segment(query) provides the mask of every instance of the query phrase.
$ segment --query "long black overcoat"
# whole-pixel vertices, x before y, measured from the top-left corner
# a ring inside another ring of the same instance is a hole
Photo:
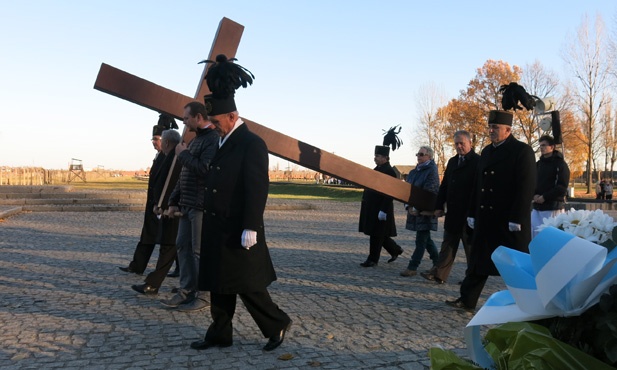
[[[170,153],[164,156],[164,160],[156,180],[154,187],[154,199],[157,206],[162,196],[161,207],[164,210],[168,208],[168,203],[170,195],[178,180],[182,166],[178,160],[174,164],[175,153],[174,149]],[[162,244],[175,244],[177,235],[179,221],[178,217],[171,218],[162,216],[159,220],[159,234],[157,238],[157,243]],[[168,186],[165,189],[165,184],[167,180],[170,170],[172,172]],[[152,207],[150,211],[152,214]],[[174,166],[172,170],[172,165]]]
[[[156,182],[163,176],[162,170],[165,156],[161,151],[156,156],[150,169],[148,182],[147,197],[144,213],[144,219],[140,238],[140,242],[144,244],[154,244],[158,243],[157,239],[159,235],[159,220],[153,212],[153,207],[158,203],[158,198],[155,193]]]
[[[491,259],[491,255],[498,246],[504,246],[517,250],[528,253],[528,245],[531,239],[531,228],[530,211],[536,180],[535,157],[533,150],[529,145],[519,141],[510,135],[500,146],[494,148],[492,143],[482,150],[476,173],[475,186],[469,216],[475,218],[475,223],[471,254],[468,271],[478,275],[499,275],[498,271]],[[509,232],[509,222],[520,224],[523,230],[516,232]]]
[[[449,159],[438,192],[435,210],[447,210],[444,222],[444,230],[454,233],[460,233],[467,224],[467,216],[469,211],[471,195],[473,188],[476,171],[480,156],[472,150],[466,154],[463,163],[459,167],[458,162],[459,155],[457,155]]]
[[[359,226],[359,231],[367,235],[372,235],[380,228],[374,230],[378,223],[378,215],[381,210],[387,214],[386,220],[385,235],[392,237],[397,235],[396,227],[393,208],[393,198],[370,189],[365,189],[363,193],[360,213]],[[396,173],[388,161],[384,164],[373,169],[396,178]]]
[[[268,173],[268,154],[265,142],[249,130],[245,124],[241,124],[229,137],[213,158],[206,179],[204,206],[204,221],[202,229],[202,242],[200,260],[199,289],[222,294],[231,294],[263,291],[273,281],[277,279],[266,243],[263,216],[267,199],[269,182]],[[257,244],[246,250],[241,246],[241,236],[244,229],[257,231]]]

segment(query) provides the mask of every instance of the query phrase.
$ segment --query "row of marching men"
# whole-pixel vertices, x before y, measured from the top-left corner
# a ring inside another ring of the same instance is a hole
[[[170,309],[188,311],[198,311],[209,307],[212,321],[203,339],[190,343],[192,349],[202,350],[214,347],[227,347],[233,344],[232,322],[238,295],[267,340],[263,350],[272,351],[282,343],[293,321],[272,300],[266,288],[277,279],[266,242],[263,218],[268,192],[268,152],[264,141],[249,130],[240,117],[234,101],[235,89],[252,84],[254,77],[249,71],[220,54],[208,69],[205,79],[212,94],[204,96],[204,103],[193,101],[184,106],[183,121],[187,129],[196,133],[195,138],[187,145],[183,143],[174,128],[173,118],[161,115],[153,133],[153,143],[158,152],[150,171],[147,202],[141,238],[135,250],[133,261],[126,267],[119,267],[125,272],[143,274],[155,245],[161,245],[156,269],[146,277],[144,284],[132,286],[138,293],[149,295],[157,295],[162,282],[177,256],[179,270],[179,284],[171,298],[160,300],[161,304]]]
[[[441,184],[434,158],[434,150],[428,146],[421,146],[416,154],[417,165],[405,178],[413,187],[423,189],[437,195],[434,210],[420,210],[411,205],[405,205],[407,212],[406,229],[415,232],[415,247],[406,269],[400,272],[400,276],[409,277],[417,275],[419,266],[426,250],[432,262],[432,268],[419,274],[426,279],[442,284],[446,282],[453,266],[460,242],[464,247],[467,263],[465,277],[461,284],[459,297],[444,302],[450,306],[470,311],[475,310],[482,291],[489,276],[500,275],[490,257],[497,247],[504,246],[528,253],[528,245],[545,219],[563,212],[570,174],[569,169],[553,137],[546,135],[539,138],[540,159],[536,161],[534,151],[529,145],[518,140],[512,134],[512,112],[494,110],[488,114],[488,133],[491,142],[478,154],[473,151],[470,133],[461,129],[452,135],[457,155],[449,159]],[[369,256],[360,265],[364,267],[376,267],[383,247],[390,256],[388,263],[395,261],[404,251],[392,238],[397,235],[394,217],[392,198],[367,188],[363,194],[360,216],[359,230],[370,237]],[[396,177],[395,173],[389,162],[389,150],[397,148],[391,139],[384,138],[384,145],[375,146],[375,170]],[[437,231],[438,218],[445,215],[443,241],[439,252],[431,236],[431,231]]]

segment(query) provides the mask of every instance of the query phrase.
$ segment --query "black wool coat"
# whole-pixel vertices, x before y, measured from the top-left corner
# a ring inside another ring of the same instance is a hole
[[[565,199],[569,183],[570,175],[569,167],[565,161],[561,152],[554,150],[551,157],[545,158],[542,155],[536,164],[537,172],[537,182],[534,194],[542,195],[544,199],[544,204],[533,203],[533,208],[540,211],[564,209]]]
[[[172,150],[169,154],[164,156],[164,160],[154,185],[154,198],[157,205],[159,201],[163,210],[167,209],[170,195],[179,177],[182,166],[177,160],[174,164],[175,150]],[[170,218],[163,216],[158,220],[159,224],[157,243],[161,244],[174,245],[176,241],[179,219],[178,217]],[[165,188],[165,183],[171,170],[171,176],[167,188]],[[151,207],[150,212],[153,212]]]
[[[360,213],[359,226],[359,232],[363,232],[366,235],[372,235],[382,229],[376,229],[378,222],[378,215],[381,210],[387,214],[386,221],[385,236],[393,237],[397,235],[396,227],[393,208],[393,199],[390,197],[370,189],[365,189],[363,193]],[[375,167],[374,170],[396,178],[396,174],[389,162],[386,162],[385,164]]]
[[[436,202],[435,210],[447,210],[444,222],[444,230],[454,233],[460,233],[467,224],[467,216],[469,211],[471,196],[473,189],[475,175],[480,156],[472,150],[465,155],[465,159],[460,167],[458,165],[458,155],[449,159],[439,189]]]
[[[144,214],[144,219],[140,238],[140,242],[144,244],[156,244],[159,233],[159,220],[153,212],[153,207],[158,203],[158,198],[155,193],[155,187],[158,180],[162,177],[167,175],[162,173],[163,163],[165,159],[165,155],[160,151],[156,156],[150,169],[148,183],[147,196]]]
[[[535,156],[531,146],[517,140],[513,136],[509,136],[503,143],[496,148],[491,144],[483,149],[478,163],[475,180],[475,189],[472,196],[471,206],[469,216],[475,218],[475,226],[468,272],[478,275],[500,275],[491,259],[491,255],[498,246],[505,246],[520,251],[528,253],[528,246],[531,239],[531,207],[536,181]],[[509,232],[509,222],[520,224],[523,230],[516,232]]]
[[[229,137],[213,158],[205,182],[204,217],[200,260],[199,289],[222,294],[233,294],[263,291],[276,277],[266,242],[263,217],[268,194],[269,181],[268,174],[268,154],[265,142],[249,130],[245,124],[241,124]],[[241,236],[244,229],[257,231],[257,244],[247,250],[241,246]]]

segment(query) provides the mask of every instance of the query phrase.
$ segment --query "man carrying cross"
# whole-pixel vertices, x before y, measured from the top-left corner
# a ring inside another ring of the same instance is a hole
[[[191,343],[191,348],[201,350],[213,347],[227,347],[233,344],[232,319],[235,313],[236,301],[238,295],[263,334],[269,340],[263,349],[268,352],[281,345],[292,320],[272,300],[267,289],[276,276],[266,243],[263,217],[268,193],[268,152],[265,143],[261,138],[250,131],[238,114],[234,99],[235,89],[252,84],[253,76],[249,71],[227,59],[224,55],[218,55],[214,66],[209,67],[206,79],[212,94],[205,97],[208,117],[220,135],[219,148],[212,161],[205,182],[204,216],[199,277],[199,290],[210,291],[212,323],[209,327],[204,339]]]
[[[190,102],[185,106],[183,122],[188,130],[196,132],[196,136],[187,147],[183,142],[176,147],[176,155],[182,166],[180,177],[169,200],[169,215],[173,216],[176,212],[180,211],[182,215],[179,222],[177,241],[178,262],[180,266],[180,286],[177,292],[171,299],[161,300],[162,305],[172,308],[181,308],[181,310],[196,310],[206,307],[203,303],[197,299],[197,293],[203,212],[204,182],[208,167],[217,149],[218,136],[208,119],[204,105],[199,102]]]

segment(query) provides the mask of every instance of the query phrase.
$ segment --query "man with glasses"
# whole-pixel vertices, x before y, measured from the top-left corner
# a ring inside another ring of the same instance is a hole
[[[160,178],[166,179],[169,168],[163,170],[165,160],[165,156],[162,152],[161,136],[164,130],[178,127],[173,117],[164,114],[160,114],[158,123],[153,128],[151,141],[156,152],[155,158],[149,172],[147,195],[143,224],[140,239],[135,249],[133,259],[127,267],[119,267],[119,269],[125,272],[141,275],[144,273],[154,248],[159,232],[159,220],[157,216],[154,212],[154,207],[157,206],[159,200],[155,193],[156,185]]]
[[[569,167],[565,161],[562,153],[555,149],[555,142],[552,136],[545,135],[539,138],[541,158],[536,162],[537,179],[533,201],[533,209],[531,213],[532,238],[537,235],[537,227],[543,224],[543,219],[553,217],[560,213],[564,212],[565,202],[570,175]]]
[[[475,188],[471,195],[470,211],[467,220],[469,225],[474,231],[470,258],[466,275],[460,288],[460,297],[455,300],[446,300],[446,304],[456,308],[471,311],[475,309],[484,286],[489,276],[498,276],[499,272],[491,259],[491,255],[499,246],[503,246],[528,253],[528,245],[531,240],[531,227],[530,206],[536,184],[535,157],[532,147],[512,137],[512,126],[513,114],[508,111],[489,111],[488,126],[491,143],[482,150],[476,173]]]

